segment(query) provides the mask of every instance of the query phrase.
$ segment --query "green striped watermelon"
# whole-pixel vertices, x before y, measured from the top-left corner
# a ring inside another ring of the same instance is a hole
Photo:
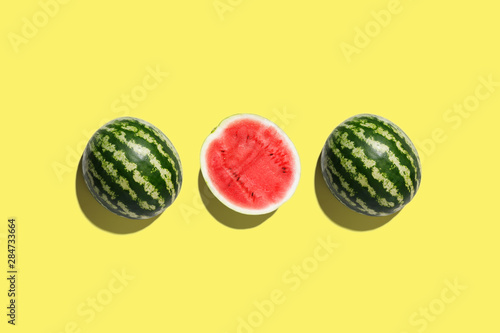
[[[182,182],[182,169],[179,155],[170,140],[157,128],[146,121],[130,117],[122,117],[109,122],[97,130],[89,141],[84,152],[82,160],[82,168],[85,182],[95,199],[106,208],[117,215],[133,219],[147,219],[158,215],[171,205],[179,193]]]
[[[323,148],[321,156],[321,170],[326,183],[330,190],[338,200],[356,212],[372,216],[382,216],[391,214],[400,210],[413,199],[418,189],[421,179],[421,166],[417,150],[406,134],[396,125],[390,121],[380,116],[368,114],[360,114],[347,119],[334,129],[328,138]]]

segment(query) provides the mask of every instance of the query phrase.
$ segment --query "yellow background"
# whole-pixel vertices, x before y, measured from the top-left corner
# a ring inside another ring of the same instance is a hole
[[[0,234],[0,331],[5,332],[382,332],[499,332],[500,293],[498,199],[498,138],[500,87],[496,85],[472,112],[459,116],[449,113],[454,104],[473,103],[477,88],[483,94],[480,77],[500,82],[499,6],[492,0],[458,1],[308,1],[220,0],[218,13],[212,0],[117,2],[71,0],[54,8],[34,0],[0,4],[1,215]],[[168,73],[129,114],[155,124],[173,141],[183,161],[184,181],[179,198],[157,219],[144,225],[118,220],[94,205],[77,174],[78,162],[87,139],[103,122],[126,114],[114,108],[123,94],[139,93],[149,69]],[[418,146],[423,162],[423,182],[415,199],[393,218],[367,219],[341,208],[318,178],[317,159],[328,134],[343,120],[357,113],[376,113],[397,123]],[[238,112],[255,113],[276,121],[295,143],[302,163],[301,179],[295,195],[267,219],[239,217],[224,210],[206,191],[199,177],[199,150],[204,139],[221,119]],[[7,326],[6,235],[9,216],[18,219],[18,314],[16,327]],[[283,293],[272,311],[258,310],[256,303],[269,305],[275,294]],[[357,52],[346,58],[341,46],[357,44]],[[328,240],[339,245],[330,253],[317,247]],[[380,14],[385,26],[377,25],[372,10]],[[357,34],[368,27],[370,43]],[[309,269],[308,275],[293,273],[297,266]],[[35,32],[26,27],[27,21],[40,25]],[[128,279],[120,284],[115,275],[125,273]],[[92,299],[97,299],[99,311],[90,309]],[[453,292],[448,285],[456,283],[463,289]],[[427,307],[432,320],[420,314]],[[390,20],[382,15],[393,9]],[[238,229],[238,222],[249,228]]]

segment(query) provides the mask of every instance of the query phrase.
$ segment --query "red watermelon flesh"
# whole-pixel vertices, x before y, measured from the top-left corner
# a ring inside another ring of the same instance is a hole
[[[269,120],[255,115],[236,115],[225,120],[209,137],[205,143],[202,155],[202,172],[211,189],[215,189],[214,194],[224,203],[229,203],[230,207],[238,211],[249,214],[260,214],[274,210],[292,195],[297,185],[300,171],[300,165],[295,148],[285,133]]]

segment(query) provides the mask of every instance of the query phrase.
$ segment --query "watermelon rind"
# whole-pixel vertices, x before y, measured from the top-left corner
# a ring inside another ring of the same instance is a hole
[[[329,189],[338,200],[353,211],[370,216],[386,216],[398,212],[410,202],[416,194],[421,182],[421,164],[417,150],[407,135],[397,125],[385,118],[374,114],[360,114],[349,118],[336,127],[328,137],[323,147],[321,155],[321,168],[323,177]]]
[[[180,191],[182,184],[182,167],[180,157],[172,143],[165,134],[156,127],[145,120],[131,117],[121,117],[108,122],[96,131],[89,141],[84,151],[82,159],[82,169],[85,182],[93,197],[104,207],[117,215],[131,219],[147,219],[157,216],[173,203]]]

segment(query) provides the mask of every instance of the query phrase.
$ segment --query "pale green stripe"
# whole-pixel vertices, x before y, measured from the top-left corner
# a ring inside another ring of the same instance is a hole
[[[169,170],[165,168],[163,168],[159,160],[151,153],[148,154],[149,159],[152,164],[160,173],[161,177],[165,182],[167,186],[167,189],[171,195],[172,201],[176,198],[176,194],[175,187],[172,181],[172,176]]]
[[[133,212],[129,210],[125,204],[119,201],[118,201],[117,205],[121,208],[124,214],[130,217],[135,218],[139,218],[140,216]]]
[[[126,145],[134,151],[138,155],[142,157],[148,156],[149,159],[152,164],[159,172],[162,178],[167,184],[167,189],[171,195],[173,200],[175,197],[175,188],[173,183],[171,179],[171,174],[168,169],[163,168],[157,158],[151,152],[148,148],[138,144],[131,140],[130,141],[125,138],[125,133],[121,131],[112,130],[112,134],[122,143]],[[163,205],[164,201],[159,194],[156,188],[140,174],[137,170],[134,170],[133,177],[135,181],[144,186],[145,191],[155,199],[159,201],[162,201],[161,205]]]
[[[112,163],[104,159],[104,158],[100,152],[96,150],[94,145],[92,142],[91,146],[94,155],[100,162],[102,167],[123,190],[128,192],[134,201],[137,201],[139,206],[144,209],[149,210],[155,210],[157,206],[148,204],[146,201],[139,199],[137,195],[131,188],[129,183],[127,179],[120,175],[118,175],[118,171],[114,167]],[[152,191],[153,190],[147,191],[146,187],[145,185],[146,192],[154,199],[158,199],[160,198],[159,194],[156,190]],[[113,145],[108,142],[107,148],[110,152],[115,151],[114,145]],[[101,143],[105,143],[110,138],[107,136],[103,138]],[[152,184],[149,183],[150,188],[154,188]],[[136,170],[134,170],[134,175],[139,172]]]
[[[332,162],[331,159],[327,159],[328,167],[328,168],[333,174],[339,178],[341,185],[351,196],[354,196],[355,195],[354,191],[350,186],[345,180],[343,176],[337,171]]]
[[[388,140],[394,142],[399,151],[405,155],[410,162],[414,170],[417,170],[417,167],[415,166],[415,162],[410,153],[402,147],[401,141],[393,136],[392,134],[380,127],[373,123],[361,122],[361,126],[368,127],[375,130],[376,133],[382,136]],[[408,147],[413,147],[413,145],[407,136],[397,127],[388,124],[385,125],[389,126],[404,140]],[[413,182],[410,182],[412,190],[409,188],[412,198],[414,195]],[[415,172],[415,178],[418,188],[419,182],[417,175],[417,172]],[[416,157],[418,154],[414,148],[413,153]],[[405,182],[408,186],[405,175]]]
[[[374,211],[370,209],[364,203],[364,207],[362,206],[358,203],[358,204],[350,199],[346,192],[339,188],[337,184],[336,183],[332,183],[332,185],[335,190],[342,198],[344,200],[351,206],[354,207],[356,207],[357,210],[364,212]]]
[[[89,160],[87,164],[88,169],[88,173],[89,171],[93,177],[100,181],[101,185],[101,186],[106,193],[112,198],[110,199],[114,199],[116,198],[116,194],[112,191],[110,187],[104,180],[100,174],[96,171],[94,166],[92,162]],[[94,178],[90,177],[88,178],[92,180],[92,184],[93,183],[93,179]],[[93,184],[95,189],[97,188],[95,184]],[[114,206],[111,202],[109,203],[113,206]],[[101,191],[97,191],[98,193]]]
[[[372,209],[369,208],[365,202],[358,197],[357,199],[356,197],[356,203],[364,209],[364,211],[365,211],[372,215],[378,215],[378,213]]]
[[[180,159],[175,149],[169,140],[165,138],[165,136],[154,128],[149,126],[146,124],[141,124],[146,127],[156,135],[156,137],[151,136],[151,135],[136,127],[127,125],[122,126],[123,129],[129,130],[135,133],[139,137],[143,139],[157,148],[161,155],[167,158],[168,161],[174,170],[176,177],[176,183],[180,182],[179,181],[179,171],[175,166],[175,162],[169,154],[165,152],[162,144],[155,139],[158,139],[165,143],[168,147],[174,154],[178,161]],[[168,178],[172,184],[171,177],[164,173],[166,177],[162,177],[170,188]],[[169,191],[175,200],[175,191]],[[173,183],[171,188],[175,188],[173,185]],[[167,170],[168,174],[171,172]]]
[[[356,167],[352,163],[352,161],[343,156],[341,152],[338,148],[334,146],[332,139],[331,142],[329,140],[329,147],[337,158],[339,158],[342,166],[352,174],[354,178],[362,187],[366,188],[371,197],[377,200],[380,205],[386,207],[393,207],[394,203],[386,201],[386,199],[379,196],[374,188],[370,185],[366,176],[362,173],[357,171]],[[340,145],[347,149],[351,149],[353,155],[361,159],[367,168],[373,170],[375,163],[375,161],[368,159],[363,150],[358,147],[355,147],[354,142],[347,139],[348,133],[343,133],[340,137]]]
[[[372,175],[377,181],[381,182],[385,190],[397,199],[400,204],[404,203],[404,198],[399,192],[395,184],[391,181],[385,176],[380,171],[377,167],[372,167]],[[355,135],[360,139],[368,144],[375,150],[380,154],[388,153],[390,151],[388,147],[380,142],[376,141],[371,138],[367,138],[364,134],[364,130],[350,125],[345,126],[352,130]],[[394,163],[392,159],[390,160]]]

